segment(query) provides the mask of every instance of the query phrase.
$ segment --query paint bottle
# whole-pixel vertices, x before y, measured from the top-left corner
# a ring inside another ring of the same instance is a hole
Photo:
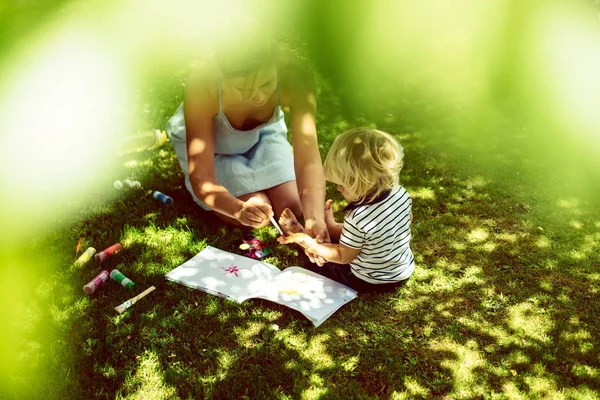
[[[119,270],[116,269],[112,270],[109,277],[129,290],[132,290],[134,286],[134,282],[132,281],[123,274],[119,271]]]
[[[163,145],[167,140],[167,136],[165,131],[163,131],[156,129],[152,130],[146,130],[130,136],[124,137],[119,140],[119,146],[118,153],[121,155],[133,152],[138,152],[146,150],[153,150]]]
[[[103,262],[112,255],[115,254],[121,250],[122,250],[122,245],[119,243],[117,243],[113,245],[96,254],[94,257],[97,262],[101,263]]]
[[[102,283],[107,281],[109,277],[109,275],[108,271],[104,270],[100,272],[100,273],[84,286],[83,285],[83,290],[86,294],[90,295],[94,293],[97,288],[102,285]]]
[[[160,201],[164,204],[168,206],[172,204],[173,203],[173,199],[170,197],[156,190],[153,190],[152,193],[152,197],[159,200]]]
[[[92,259],[96,253],[96,249],[92,247],[89,247],[84,251],[78,259],[74,262],[74,266],[79,267],[81,267]]]

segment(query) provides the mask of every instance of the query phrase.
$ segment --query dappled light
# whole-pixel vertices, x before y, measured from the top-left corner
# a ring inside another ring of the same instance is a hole
[[[406,154],[400,180],[413,199],[412,249],[416,260],[415,273],[403,288],[384,294],[361,294],[341,308],[317,328],[300,312],[264,298],[251,298],[240,304],[165,280],[165,275],[210,246],[238,254],[246,229],[225,227],[214,214],[198,208],[187,191],[170,142],[157,149],[108,158],[112,135],[161,128],[182,100],[184,86],[194,58],[185,52],[194,44],[205,46],[205,35],[217,32],[225,6],[201,2],[174,10],[154,1],[147,6],[107,3],[101,11],[85,4],[58,13],[78,27],[94,21],[92,33],[79,37],[62,27],[55,41],[49,34],[63,19],[44,26],[47,33],[22,38],[30,49],[47,44],[39,65],[29,65],[24,56],[1,66],[3,71],[18,71],[14,81],[0,82],[8,94],[3,96],[3,179],[2,239],[8,238],[0,254],[3,269],[0,290],[8,317],[0,340],[1,398],[278,398],[282,399],[359,398],[582,398],[597,398],[600,385],[599,338],[600,247],[598,123],[598,6],[535,5],[509,0],[492,5],[462,1],[454,5],[363,2],[340,13],[324,3],[318,6],[322,17],[297,28],[309,43],[295,47],[313,63],[318,95],[317,131],[322,160],[338,134],[362,125],[390,132],[402,145]],[[276,229],[268,227],[250,231],[274,252],[263,260],[281,269],[308,263],[300,248],[278,245]],[[275,299],[318,309],[326,305],[322,286],[308,300],[284,283],[272,294]],[[110,279],[89,296],[81,288],[102,270],[120,270],[136,284],[131,292]],[[86,247],[102,249],[119,242],[124,249],[104,262],[73,263]],[[326,185],[336,219],[341,221],[347,204],[333,183]],[[114,308],[152,285],[157,289],[121,315]],[[113,187],[116,180],[138,179],[141,189]],[[168,207],[147,193],[157,189],[174,199]],[[258,11],[284,25],[276,8],[265,7]],[[33,96],[35,79],[41,79],[43,94]],[[121,129],[112,128],[117,114],[125,114]],[[40,112],[25,113],[20,104],[29,104]],[[99,36],[113,23],[114,31],[104,40]],[[94,10],[108,18],[102,22],[92,16]],[[234,2],[235,15],[247,9]],[[127,35],[121,46],[107,46]],[[335,34],[341,43],[327,43]],[[17,89],[29,87],[30,97]]]

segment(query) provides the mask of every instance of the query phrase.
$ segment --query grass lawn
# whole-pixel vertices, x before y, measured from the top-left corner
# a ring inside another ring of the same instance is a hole
[[[36,273],[21,272],[35,285],[26,302],[14,306],[20,318],[9,329],[15,334],[14,363],[4,395],[8,398],[80,399],[103,398],[159,399],[170,398],[263,398],[296,399],[382,398],[507,399],[519,398],[600,399],[600,333],[598,291],[600,284],[600,214],[592,199],[566,191],[545,190],[555,183],[527,164],[527,146],[503,146],[503,142],[518,143],[510,127],[490,128],[490,134],[504,132],[500,139],[479,144],[468,136],[456,134],[458,116],[444,119],[421,112],[413,119],[409,111],[424,108],[392,98],[367,116],[353,113],[342,106],[341,93],[320,77],[319,138],[323,157],[336,134],[347,128],[367,124],[393,133],[405,147],[406,157],[401,179],[414,201],[413,249],[418,266],[407,286],[389,294],[359,295],[316,330],[301,314],[274,303],[252,299],[240,305],[166,281],[163,275],[209,245],[237,253],[243,230],[227,228],[194,204],[183,185],[183,179],[171,146],[118,158],[122,173],[99,182],[100,192],[86,207],[74,206],[72,215],[57,224],[58,229],[27,244],[23,256],[36,266]],[[152,285],[158,289],[121,316],[112,309],[131,296],[111,281],[89,297],[80,288],[102,269],[94,261],[78,269],[72,266],[78,238],[83,237],[82,250],[91,245],[99,250],[119,241],[125,249],[101,267],[120,270],[136,283],[136,293]],[[131,111],[144,116],[144,128],[161,128],[182,99],[183,69],[164,82],[143,89]],[[294,248],[277,245],[274,227],[253,231],[276,251],[266,261],[281,267],[304,264],[307,259]],[[171,196],[175,203],[168,208],[140,191],[114,191],[112,181],[129,177],[137,178],[145,189],[156,189]],[[339,220],[344,203],[332,185],[327,190]]]

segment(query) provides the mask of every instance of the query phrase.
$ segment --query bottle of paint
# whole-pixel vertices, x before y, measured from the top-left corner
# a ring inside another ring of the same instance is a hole
[[[133,152],[138,152],[146,150],[153,150],[163,145],[167,140],[167,136],[165,131],[155,129],[153,130],[146,130],[130,136],[124,137],[119,140],[119,147],[118,151],[119,155],[122,155]]]
[[[92,259],[96,253],[96,249],[92,247],[89,247],[84,251],[78,259],[74,262],[74,266],[79,267],[81,267]]]
[[[115,254],[121,250],[122,250],[122,245],[119,243],[117,243],[113,245],[96,254],[94,257],[97,262],[101,263],[103,262],[112,255]]]
[[[90,295],[94,293],[96,289],[109,279],[109,275],[108,271],[104,270],[100,272],[100,273],[84,286],[83,285],[83,290],[86,294]]]
[[[134,286],[134,282],[132,281],[123,274],[119,271],[119,270],[116,269],[112,270],[109,277],[129,290],[132,290]]]
[[[173,199],[170,197],[156,190],[153,190],[152,193],[152,197],[160,201],[164,204],[168,206],[172,204],[173,203]]]

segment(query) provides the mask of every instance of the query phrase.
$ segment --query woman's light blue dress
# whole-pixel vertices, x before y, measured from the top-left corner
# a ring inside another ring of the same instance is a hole
[[[233,128],[222,110],[221,90],[218,82],[219,96],[219,113],[213,118],[214,124],[214,158],[216,178],[219,184],[223,186],[235,197],[271,188],[296,179],[295,176],[292,147],[287,139],[287,128],[277,95],[277,101],[273,115],[269,121],[249,131],[241,131]],[[186,131],[183,102],[166,124],[166,131],[177,155],[180,166],[185,176],[185,185],[195,201],[205,210],[212,210],[197,198],[192,189],[188,172],[188,164],[186,142]]]

